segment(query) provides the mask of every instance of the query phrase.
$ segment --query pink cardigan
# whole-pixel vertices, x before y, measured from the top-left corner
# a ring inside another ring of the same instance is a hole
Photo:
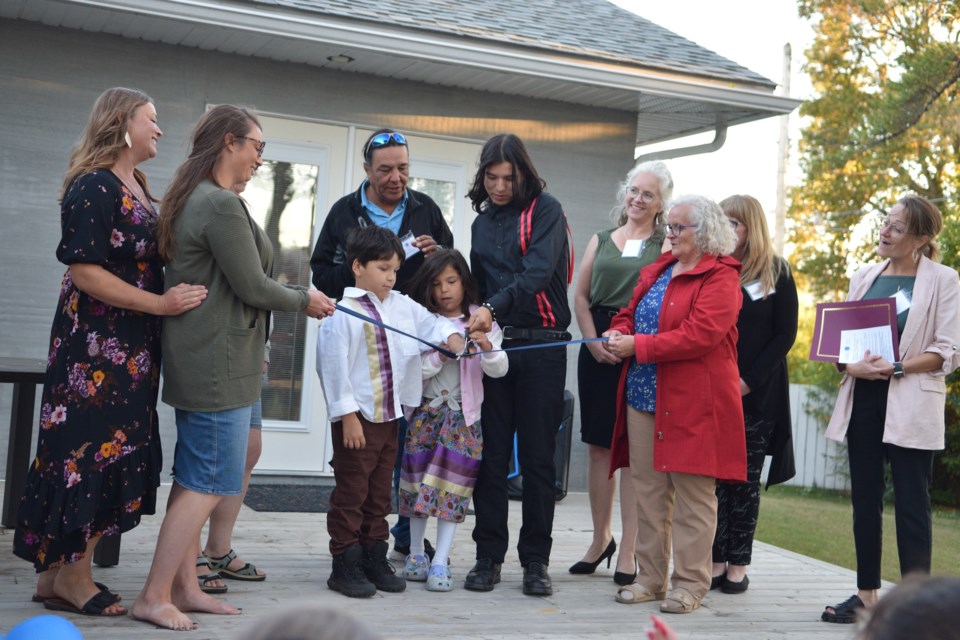
[[[909,373],[902,377],[890,379],[883,442],[907,448],[927,450],[944,449],[946,377],[960,365],[960,281],[956,270],[922,257],[919,263],[908,317],[899,345],[900,361],[928,352],[940,355],[944,360],[941,370],[923,373]],[[825,436],[838,442],[845,439],[852,411],[854,379],[844,373],[833,413]],[[852,277],[847,300],[860,300],[889,262],[885,261],[862,269]]]

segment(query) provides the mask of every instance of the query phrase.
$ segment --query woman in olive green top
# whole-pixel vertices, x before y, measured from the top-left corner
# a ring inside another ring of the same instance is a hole
[[[647,162],[635,165],[617,191],[617,205],[611,213],[618,227],[600,232],[592,237],[583,256],[575,292],[575,313],[583,338],[594,338],[606,331],[613,316],[629,302],[641,269],[659,258],[664,244],[663,213],[673,191],[672,177],[663,162]],[[600,342],[582,344],[578,364],[578,381],[581,415],[581,439],[588,447],[588,486],[594,530],[593,539],[582,560],[570,567],[570,573],[590,575],[605,558],[608,566],[618,546],[610,531],[615,485],[609,474],[610,447],[615,415],[616,393],[621,368],[620,361],[606,350]],[[637,530],[636,504],[629,475],[620,475],[621,545],[613,580],[622,585],[632,583],[635,575],[634,547]]]
[[[273,252],[267,236],[251,218],[244,202],[231,188],[249,181],[261,163],[263,135],[255,115],[240,107],[223,104],[206,112],[194,128],[191,153],[176,173],[164,199],[157,234],[160,253],[167,265],[166,286],[171,287],[184,280],[205,284],[209,293],[201,314],[189,322],[165,323],[161,339],[164,358],[164,401],[176,408],[178,439],[174,463],[175,478],[149,576],[131,611],[133,617],[172,629],[193,629],[197,625],[183,612],[237,614],[240,610],[201,591],[194,568],[201,526],[223,498],[241,493],[251,408],[260,395],[260,383],[269,310],[300,311],[316,319],[333,313],[333,303],[320,291],[281,285],[269,277]]]

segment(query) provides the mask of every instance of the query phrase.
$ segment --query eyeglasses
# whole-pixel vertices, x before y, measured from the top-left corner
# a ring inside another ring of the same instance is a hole
[[[407,146],[407,141],[404,135],[398,132],[385,132],[373,136],[368,142],[363,154],[365,159],[369,161],[372,151],[379,148],[390,145],[392,142],[398,145]]]
[[[895,224],[889,220],[883,220],[879,231],[881,232],[885,229],[889,229],[891,234],[897,236],[902,236],[907,233],[906,229]]]
[[[246,136],[236,136],[236,139],[249,140],[254,142],[258,157],[262,157],[263,152],[266,145],[266,141],[258,140],[254,138]]]
[[[653,202],[657,199],[658,195],[648,191],[641,191],[636,187],[630,187],[627,189],[627,193],[630,199],[633,199],[639,196],[641,200],[644,204],[649,204]]]
[[[678,236],[682,233],[684,229],[689,228],[699,228],[700,224],[680,224],[667,224],[666,228],[669,235]]]

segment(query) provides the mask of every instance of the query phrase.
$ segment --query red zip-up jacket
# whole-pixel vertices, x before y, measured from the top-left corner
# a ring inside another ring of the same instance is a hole
[[[704,255],[692,270],[671,278],[662,301],[657,335],[634,335],[636,358],[639,362],[656,362],[657,368],[654,455],[654,469],[663,472],[677,472],[708,476],[730,481],[746,481],[746,451],[736,346],[738,336],[736,324],[742,301],[739,279],[740,263],[731,257]],[[626,335],[634,334],[634,315],[638,303],[661,274],[677,262],[671,253],[667,253],[642,270],[630,303],[613,318],[610,328]],[[628,359],[624,364],[619,383],[616,416],[611,455],[611,472],[629,465],[629,450],[626,426],[626,380],[629,363]]]

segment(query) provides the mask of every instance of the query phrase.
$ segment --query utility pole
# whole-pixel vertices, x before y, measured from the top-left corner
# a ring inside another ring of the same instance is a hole
[[[786,205],[785,178],[787,169],[789,152],[789,114],[780,115],[780,124],[778,156],[777,189],[774,241],[777,254],[782,256],[785,239],[785,213]],[[791,64],[792,55],[791,46],[788,42],[783,48],[783,79],[782,83],[784,96],[790,96]]]

